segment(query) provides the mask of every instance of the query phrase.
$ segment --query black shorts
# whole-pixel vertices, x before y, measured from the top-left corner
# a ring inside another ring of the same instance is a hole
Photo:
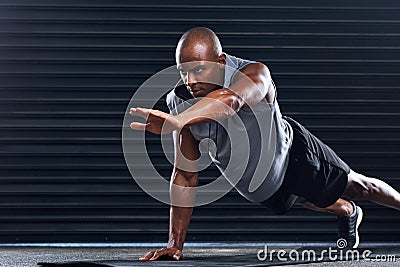
[[[289,162],[283,182],[280,188],[275,194],[265,201],[261,203],[271,209],[276,213],[281,214],[287,212],[295,203],[299,196],[304,198],[311,203],[319,207],[324,208],[333,204],[343,193],[347,184],[350,167],[328,146],[311,133],[304,127],[296,121],[289,117],[282,117],[293,127],[293,142],[290,149]]]

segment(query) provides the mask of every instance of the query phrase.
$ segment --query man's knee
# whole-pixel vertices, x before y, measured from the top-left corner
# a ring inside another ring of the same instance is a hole
[[[298,197],[297,202],[298,203],[302,205],[310,203],[309,202],[309,201],[302,197]]]

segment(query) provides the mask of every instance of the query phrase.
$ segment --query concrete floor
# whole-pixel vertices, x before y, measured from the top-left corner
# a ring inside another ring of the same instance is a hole
[[[263,260],[257,259],[257,253],[266,248],[259,245],[239,244],[234,245],[224,246],[212,245],[214,246],[189,246],[184,248],[184,259],[178,262],[174,261],[164,261],[140,262],[136,259],[150,250],[160,248],[160,246],[154,246],[110,247],[99,247],[87,245],[80,247],[62,247],[12,246],[0,246],[0,266],[15,267],[22,267],[37,266],[38,262],[57,263],[88,262],[105,264],[111,266],[198,266],[276,266],[280,265],[293,266],[361,266],[369,267],[400,266],[400,246],[396,245],[387,246],[367,246],[359,250],[360,259],[363,251],[368,250],[373,251],[369,258],[373,260],[347,261],[331,261],[328,257],[324,257],[323,262],[314,263],[308,262],[291,261],[288,253],[292,253],[292,260],[296,255],[295,249],[301,255],[302,249],[313,249],[316,253],[318,259],[322,251],[329,248],[325,246],[304,247],[304,245],[297,246],[280,244],[267,246],[270,253],[273,250],[277,251],[281,249],[285,250],[286,254],[281,256],[288,258],[287,261],[278,260],[277,256]],[[373,261],[378,254],[381,258],[395,255],[395,262],[391,261],[381,262]],[[339,258],[339,253],[333,252]],[[261,253],[260,258],[266,254]],[[337,249],[335,246],[331,249]],[[344,253],[342,258],[345,259]]]

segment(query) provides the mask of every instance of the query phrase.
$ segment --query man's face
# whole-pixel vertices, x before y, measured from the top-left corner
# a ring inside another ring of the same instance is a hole
[[[215,90],[223,87],[224,75],[224,71],[225,55],[218,57],[213,56],[208,53],[207,47],[199,45],[198,47],[182,49],[177,55],[177,66],[182,79],[194,97],[203,97]],[[220,58],[223,57],[223,60]]]
[[[191,62],[183,63],[178,66],[180,73],[181,77],[185,84],[192,93],[194,97],[204,97],[209,93],[217,89],[222,88],[223,81],[219,64],[215,62],[203,61],[193,61]]]

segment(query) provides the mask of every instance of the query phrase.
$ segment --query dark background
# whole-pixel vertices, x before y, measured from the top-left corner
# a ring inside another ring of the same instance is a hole
[[[167,241],[169,207],[154,200],[139,189],[127,169],[122,152],[121,137],[122,122],[126,108],[136,88],[154,73],[174,64],[174,48],[181,34],[193,26],[207,26],[217,32],[226,52],[244,58],[261,61],[268,65],[278,88],[278,97],[283,113],[298,120],[329,145],[356,171],[381,178],[400,189],[400,85],[400,1],[349,1],[221,1],[217,4],[210,0],[191,3],[187,1],[168,1],[167,5],[154,0],[138,1],[119,0],[107,1],[74,0],[66,1],[36,0],[0,0],[0,242],[133,241]],[[217,202],[195,209],[187,241],[334,241],[336,237],[336,221],[333,215],[311,212],[297,205],[285,216],[276,216],[258,204],[250,203],[233,191]],[[400,217],[398,212],[372,203],[360,203],[366,215],[361,231],[363,241],[400,241]],[[162,174],[168,177],[172,168],[159,153],[154,153],[153,158]],[[209,182],[218,173],[211,167],[202,177],[202,182]],[[156,151],[160,150],[157,137],[150,135],[148,144]],[[166,108],[162,99],[157,108]]]

